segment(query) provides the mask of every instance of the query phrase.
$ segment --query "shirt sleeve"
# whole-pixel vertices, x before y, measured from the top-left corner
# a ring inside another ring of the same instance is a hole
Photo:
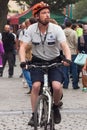
[[[21,40],[25,43],[30,43],[31,41],[31,30],[32,29],[28,28],[23,36]]]
[[[62,42],[66,42],[66,37],[63,29],[59,26],[58,28],[57,35],[57,40],[60,45]]]

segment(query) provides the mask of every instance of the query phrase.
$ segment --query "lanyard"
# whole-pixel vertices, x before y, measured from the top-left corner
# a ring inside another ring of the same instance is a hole
[[[43,49],[43,54],[45,54],[45,52],[44,43],[45,43],[48,32],[48,28],[47,27],[46,33],[44,37],[41,35],[41,30],[40,32],[40,36],[41,42]]]
[[[45,54],[44,44],[47,36],[48,30],[48,28],[45,35],[43,40],[43,38],[40,32],[40,36],[43,49],[43,54]]]
[[[43,40],[41,33],[40,34],[41,42],[43,46],[45,42],[47,36],[48,30],[47,30]]]

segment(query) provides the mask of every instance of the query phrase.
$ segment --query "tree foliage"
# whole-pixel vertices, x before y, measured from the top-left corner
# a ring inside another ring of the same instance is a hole
[[[64,8],[65,7],[67,6],[65,5],[73,4],[79,1],[80,0],[25,0],[27,4],[30,4],[28,5],[32,6],[37,3],[43,1],[49,4],[51,8],[51,10],[53,10],[54,12],[54,10],[58,11]],[[23,0],[16,0],[19,1],[25,1]]]
[[[74,3],[80,0],[42,0],[45,2],[49,4],[51,8],[51,10],[56,11],[58,11],[64,8],[66,5]],[[8,4],[9,0],[0,0],[0,31],[4,30],[3,29],[3,26],[6,24],[7,20],[8,8]],[[21,4],[21,1],[23,1],[30,5],[31,6],[32,6],[37,3],[43,1],[41,0],[12,0],[15,1],[20,4]]]
[[[73,11],[73,15],[75,19],[80,19],[86,16],[87,16],[87,0],[82,0],[78,2],[75,6],[74,10]]]
[[[8,8],[8,4],[9,0],[5,0],[4,2],[4,0],[0,0],[0,33],[2,30],[5,23],[6,25],[7,18]]]

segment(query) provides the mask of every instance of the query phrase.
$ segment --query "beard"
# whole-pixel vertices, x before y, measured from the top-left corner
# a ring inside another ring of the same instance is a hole
[[[38,22],[45,26],[48,25],[49,21],[49,19],[47,19],[44,21],[43,21],[39,19],[38,21],[40,21]]]

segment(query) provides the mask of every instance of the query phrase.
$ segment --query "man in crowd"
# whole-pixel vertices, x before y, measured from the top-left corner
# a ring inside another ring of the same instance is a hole
[[[7,61],[8,61],[9,68],[8,72],[8,76],[10,79],[13,75],[14,71],[14,59],[13,55],[14,49],[15,39],[14,35],[10,32],[10,26],[9,25],[5,25],[4,30],[4,32],[2,34],[2,38],[4,50],[5,51],[3,57],[3,71]]]
[[[66,67],[65,65],[64,68],[65,79],[63,84],[63,88],[67,89],[69,85],[69,78],[71,73],[72,79],[72,85],[73,89],[79,89],[78,82],[78,71],[77,66],[74,62],[75,59],[77,55],[78,40],[77,36],[76,31],[71,28],[72,25],[71,20],[70,22],[69,20],[65,22],[65,27],[64,31],[67,39],[67,43],[68,43],[71,53],[72,62],[71,65]]]

